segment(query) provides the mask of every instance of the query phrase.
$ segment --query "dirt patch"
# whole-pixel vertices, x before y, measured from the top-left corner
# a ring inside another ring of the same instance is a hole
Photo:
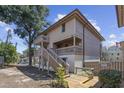
[[[0,69],[0,87],[9,88],[41,88],[39,87],[49,88],[50,86],[50,85],[52,78],[47,75],[47,71],[42,71],[37,69],[39,68],[24,66],[16,66],[18,67],[13,67],[2,69]],[[53,74],[55,73],[51,72],[49,73],[52,74],[54,76]]]

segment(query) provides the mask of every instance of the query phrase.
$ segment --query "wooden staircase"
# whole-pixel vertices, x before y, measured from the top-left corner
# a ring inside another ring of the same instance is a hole
[[[56,73],[58,67],[64,67],[66,71],[66,74],[69,74],[69,64],[68,64],[62,59],[51,49],[45,49],[44,47],[39,50],[41,51],[39,56],[42,56],[43,59],[47,60],[48,65],[52,67]],[[38,50],[38,52],[39,52],[39,51]]]

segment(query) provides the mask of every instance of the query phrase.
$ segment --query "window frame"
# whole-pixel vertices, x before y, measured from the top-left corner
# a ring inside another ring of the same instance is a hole
[[[65,23],[64,24],[63,22],[61,31],[62,33],[65,32]]]

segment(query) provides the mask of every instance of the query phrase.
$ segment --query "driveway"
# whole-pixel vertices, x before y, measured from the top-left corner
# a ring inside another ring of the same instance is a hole
[[[18,67],[13,67],[2,69],[0,69],[0,87],[3,88],[1,87],[6,88],[41,88],[39,87],[49,88],[50,86],[51,78],[47,75],[47,71],[41,71],[34,67],[22,66],[16,66]],[[49,73],[53,74],[52,72]]]

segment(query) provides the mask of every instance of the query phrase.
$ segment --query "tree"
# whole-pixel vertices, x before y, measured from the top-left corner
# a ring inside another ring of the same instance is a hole
[[[26,43],[27,41],[29,52],[29,65],[32,66],[32,58],[31,54],[32,55],[31,51],[33,44],[34,39],[37,37],[38,33],[39,32],[44,30],[49,25],[47,21],[46,22],[46,17],[47,17],[49,12],[46,6],[32,6],[26,5],[28,6],[0,6],[0,20],[4,22],[9,24],[13,24],[13,22],[16,26],[16,28],[14,30],[15,34],[17,34],[20,38],[25,39]]]
[[[27,58],[29,55],[29,49],[28,48],[23,51],[23,56],[24,54]],[[35,48],[33,46],[31,49],[31,55],[34,56],[34,54]]]
[[[19,57],[17,52],[16,51],[15,45],[14,47],[12,44],[7,44],[3,42],[1,43],[0,44],[0,56],[4,56],[5,63],[7,64],[14,63],[18,62]]]

